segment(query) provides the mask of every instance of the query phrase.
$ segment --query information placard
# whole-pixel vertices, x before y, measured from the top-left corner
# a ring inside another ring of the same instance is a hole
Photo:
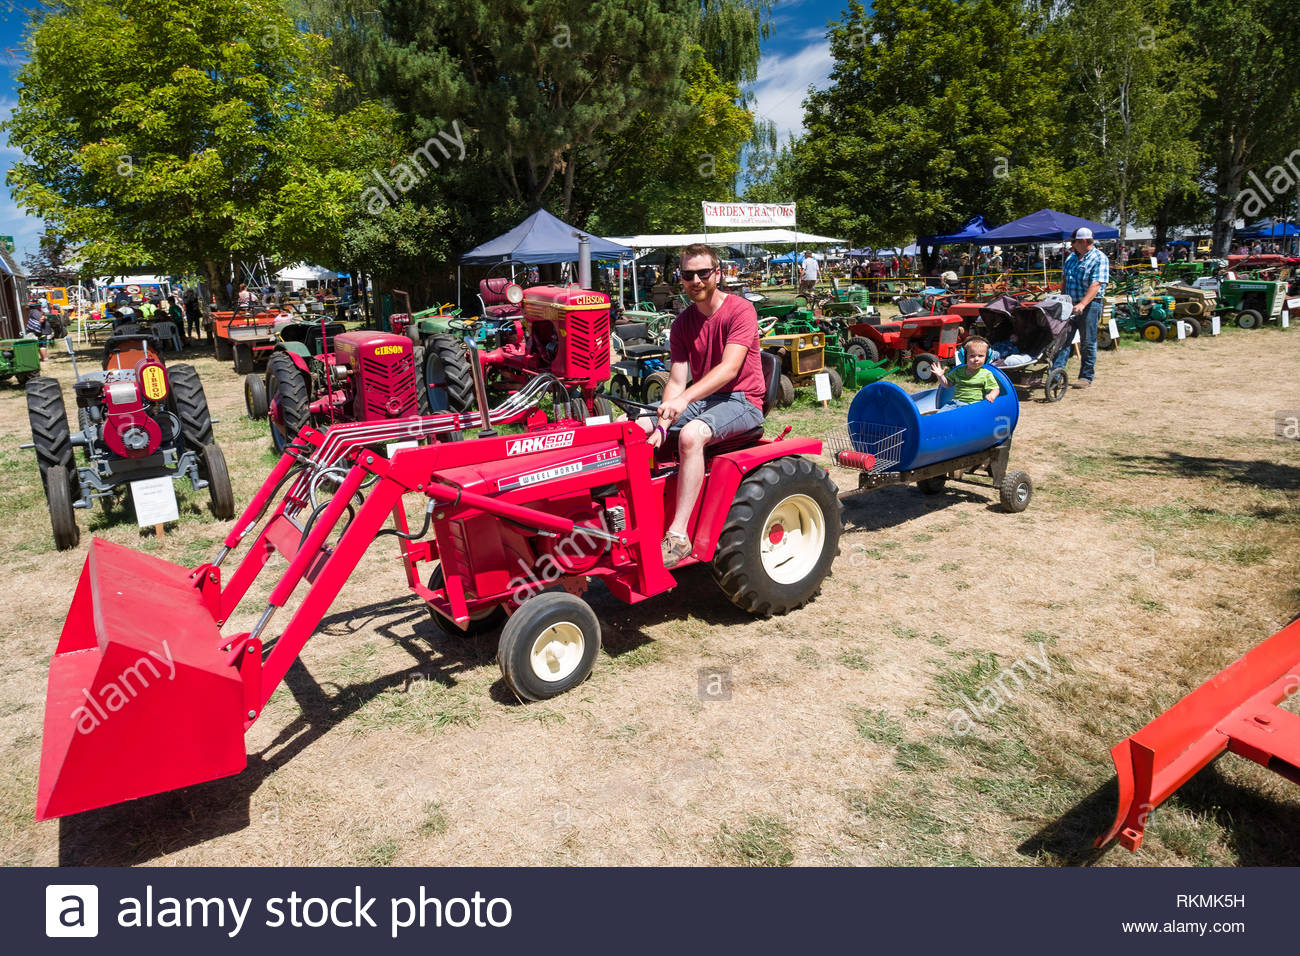
[[[129,484],[138,525],[142,527],[150,527],[178,520],[178,506],[172,479],[168,476],[133,481]]]
[[[829,374],[823,371],[816,374],[814,378],[816,399],[823,402],[828,401],[832,398],[830,379]]]
[[[1221,319],[1219,315],[1216,314],[1211,317],[1211,334],[1215,336],[1219,335],[1221,332]]]
[[[1113,340],[1118,340],[1120,337],[1120,332],[1116,321],[1113,318],[1108,321],[1108,330]]]

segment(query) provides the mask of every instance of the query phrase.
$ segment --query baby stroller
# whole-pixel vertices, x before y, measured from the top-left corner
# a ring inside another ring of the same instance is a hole
[[[1005,372],[1009,380],[1018,388],[1030,389],[1042,386],[1047,402],[1058,402],[1067,391],[1068,378],[1064,369],[1052,369],[1052,364],[1061,350],[1070,348],[1075,329],[1070,320],[1072,301],[1064,295],[1049,295],[1041,302],[1021,302],[1009,296],[1001,296],[980,309],[979,321],[989,342],[991,363]],[[993,346],[1011,342],[1012,352],[1002,351],[993,359]]]

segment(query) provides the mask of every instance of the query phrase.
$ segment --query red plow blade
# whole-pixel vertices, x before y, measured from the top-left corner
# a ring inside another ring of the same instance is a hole
[[[1099,848],[1117,837],[1132,852],[1140,848],[1149,814],[1201,769],[1227,750],[1260,764],[1300,785],[1300,717],[1276,705],[1300,690],[1300,620],[1296,621],[1234,662],[1146,726],[1111,749],[1119,783],[1119,810],[1114,824],[1096,841]]]
[[[238,670],[228,663],[219,629],[190,570],[97,538],[92,542],[56,652],[50,663],[36,812],[37,819],[48,819],[238,773],[244,766],[245,691]]]

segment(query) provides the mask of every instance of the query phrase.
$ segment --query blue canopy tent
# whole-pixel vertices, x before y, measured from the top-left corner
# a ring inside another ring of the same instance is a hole
[[[989,230],[982,215],[976,215],[967,221],[961,230],[955,233],[922,237],[917,240],[917,246],[937,246],[941,245],[968,242],[983,238]]]
[[[979,237],[984,243],[1013,244],[1044,243],[1069,241],[1078,228],[1085,227],[1091,229],[1094,239],[1118,239],[1119,233],[1117,228],[1049,209],[1043,209],[986,232]]]
[[[606,260],[631,261],[635,256],[634,250],[578,229],[564,222],[543,209],[539,209],[511,230],[474,248],[460,257],[459,265],[493,265],[513,261],[531,265],[569,262],[578,260],[579,236],[587,236],[593,261]],[[633,269],[633,288],[636,295],[636,277]],[[459,270],[458,266],[458,306],[460,291]]]
[[[1236,237],[1244,239],[1267,238],[1288,238],[1300,235],[1300,228],[1290,222],[1273,220],[1263,220],[1253,224],[1244,231],[1236,233]]]

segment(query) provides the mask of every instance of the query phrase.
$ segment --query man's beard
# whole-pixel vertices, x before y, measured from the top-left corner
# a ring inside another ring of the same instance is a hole
[[[692,302],[703,302],[708,300],[711,295],[713,290],[707,285],[701,285],[698,289],[694,290],[688,289],[687,293]]]

